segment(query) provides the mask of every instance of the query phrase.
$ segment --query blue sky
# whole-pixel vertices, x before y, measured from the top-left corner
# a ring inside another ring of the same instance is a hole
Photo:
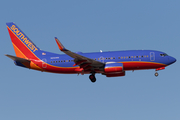
[[[161,119],[166,120],[179,120],[180,116],[179,112],[180,110],[180,80],[179,68],[180,34],[180,9],[179,7],[180,1],[176,0],[153,0],[149,1],[139,0],[136,1],[132,0],[93,0],[89,1],[77,0],[69,0],[65,1],[57,0],[47,1],[33,0],[29,1],[13,0],[0,1],[0,37],[1,41],[0,48],[0,56],[1,60],[0,65],[0,119],[5,120],[53,120],[82,120],[97,120],[101,119],[106,120],[130,120],[134,119],[143,120],[157,120]],[[154,76],[154,70],[136,71],[132,72],[128,71],[124,77],[107,78],[101,75],[96,75],[98,81],[94,84],[91,83],[87,75],[69,75],[46,73],[27,69],[15,66],[12,60],[3,55],[8,54],[15,55],[5,23],[7,22],[15,22],[38,47],[51,52],[63,54],[59,50],[53,37],[58,37],[61,42],[69,49],[75,52],[79,51],[84,52],[98,52],[99,50],[106,51],[126,50],[149,49],[163,51],[177,59],[176,63],[159,72],[159,77]]]

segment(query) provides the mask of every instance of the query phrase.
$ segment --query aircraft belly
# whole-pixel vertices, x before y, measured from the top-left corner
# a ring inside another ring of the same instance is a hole
[[[154,69],[162,67],[163,67],[167,66],[164,64],[152,62],[136,62],[132,61],[134,62],[122,62],[124,67],[124,70],[139,70],[143,69],[141,70],[146,69]]]

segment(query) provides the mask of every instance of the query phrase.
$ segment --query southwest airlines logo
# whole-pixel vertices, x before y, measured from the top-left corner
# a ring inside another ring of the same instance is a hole
[[[23,42],[32,52],[34,52],[38,50],[34,44],[29,40],[27,38],[14,24],[13,26],[12,24],[11,29]]]

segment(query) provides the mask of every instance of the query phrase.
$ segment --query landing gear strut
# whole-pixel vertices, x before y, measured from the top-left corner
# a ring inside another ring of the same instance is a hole
[[[93,82],[96,82],[96,79],[95,74],[91,74],[89,77],[89,80],[90,78],[91,82],[95,83]]]
[[[159,75],[156,71],[155,76],[157,77]]]

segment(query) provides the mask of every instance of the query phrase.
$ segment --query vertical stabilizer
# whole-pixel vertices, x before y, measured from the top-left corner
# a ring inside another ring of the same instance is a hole
[[[20,30],[20,29],[15,23],[11,22],[7,23],[6,22],[7,27],[12,43],[17,57],[29,59],[35,59],[39,58],[37,56],[40,51],[40,49],[26,36],[22,30]]]

